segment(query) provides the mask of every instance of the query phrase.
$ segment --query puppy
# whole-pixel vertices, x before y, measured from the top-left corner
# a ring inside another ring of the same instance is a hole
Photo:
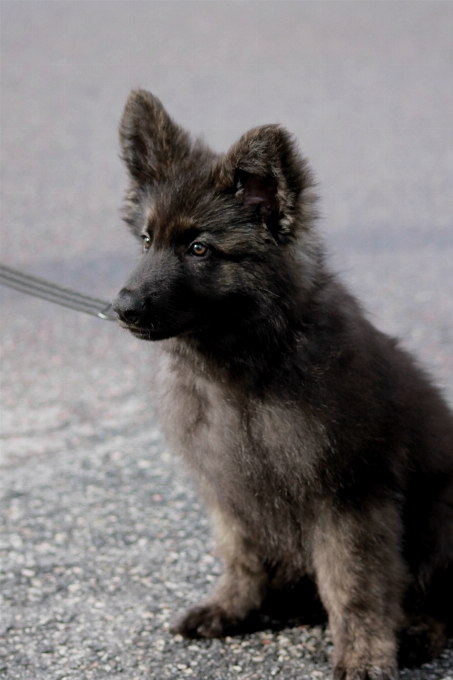
[[[157,97],[138,89],[128,98],[120,128],[122,155],[130,175],[124,218],[143,245],[137,266],[113,303],[121,324],[140,339],[160,341],[160,412],[168,443],[188,462],[210,511],[225,572],[207,601],[188,611],[175,630],[186,636],[218,637],[228,633],[261,607],[267,594],[305,581],[314,583],[327,613],[334,640],[334,680],[388,680],[397,678],[398,647],[401,641],[420,659],[438,653],[446,639],[448,618],[453,608],[453,416],[436,387],[405,351],[369,323],[356,300],[327,268],[314,223],[316,214],[312,175],[288,131],[275,124],[249,130],[225,155],[217,155],[171,120]]]

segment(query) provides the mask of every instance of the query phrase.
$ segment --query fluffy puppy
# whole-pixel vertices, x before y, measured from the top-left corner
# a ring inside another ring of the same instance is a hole
[[[207,601],[188,611],[175,628],[185,636],[221,637],[260,608],[267,594],[308,580],[315,584],[328,616],[334,639],[334,680],[394,680],[397,676],[397,654],[400,639],[417,659],[437,653],[445,640],[447,618],[453,607],[453,416],[441,395],[414,360],[392,339],[372,327],[354,298],[326,267],[316,228],[312,177],[291,136],[278,124],[250,129],[225,155],[217,155],[199,141],[195,141],[169,117],[158,99],[146,91],[131,92],[119,130],[123,156],[131,178],[124,218],[144,246],[138,264],[113,303],[121,323],[140,339],[160,341],[160,416],[169,443],[189,463],[210,511],[225,572]]]

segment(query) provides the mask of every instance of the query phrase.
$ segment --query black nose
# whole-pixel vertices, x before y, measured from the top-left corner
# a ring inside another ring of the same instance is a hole
[[[128,291],[121,290],[112,303],[112,307],[122,321],[131,325],[138,325],[145,311],[145,303],[136,295]]]

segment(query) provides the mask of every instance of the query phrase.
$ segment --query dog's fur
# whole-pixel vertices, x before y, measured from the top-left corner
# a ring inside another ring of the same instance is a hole
[[[161,417],[168,441],[188,461],[210,510],[225,571],[209,600],[188,612],[175,629],[186,636],[221,637],[260,608],[267,593],[307,580],[315,583],[327,613],[334,638],[334,679],[339,680],[387,680],[396,678],[398,643],[403,642],[409,651],[405,660],[420,660],[438,652],[446,640],[448,615],[453,609],[453,416],[436,388],[408,354],[368,322],[355,299],[327,269],[314,225],[315,213],[312,176],[289,133],[277,125],[261,126],[246,133],[225,155],[217,155],[174,123],[156,97],[142,90],[131,92],[120,127],[123,157],[131,177],[124,218],[145,246],[136,268],[113,304],[123,325],[140,338],[161,341]]]

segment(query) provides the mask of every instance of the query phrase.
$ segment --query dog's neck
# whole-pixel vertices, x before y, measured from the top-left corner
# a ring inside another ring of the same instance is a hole
[[[325,289],[332,283],[330,278],[323,270],[314,282],[309,296],[306,289],[295,289],[286,299],[277,299],[264,317],[254,318],[253,311],[248,319],[233,315],[223,318],[217,325],[182,335],[165,342],[165,349],[185,363],[191,364],[194,370],[209,375],[210,379],[238,383],[252,391],[261,391],[282,378],[292,371],[291,359],[297,364],[299,373],[304,363],[309,371],[328,356],[321,343],[317,343],[317,337],[323,333],[322,327],[325,323],[325,313],[320,311],[318,300],[320,295],[325,295]],[[301,354],[306,354],[306,362],[301,363]]]

